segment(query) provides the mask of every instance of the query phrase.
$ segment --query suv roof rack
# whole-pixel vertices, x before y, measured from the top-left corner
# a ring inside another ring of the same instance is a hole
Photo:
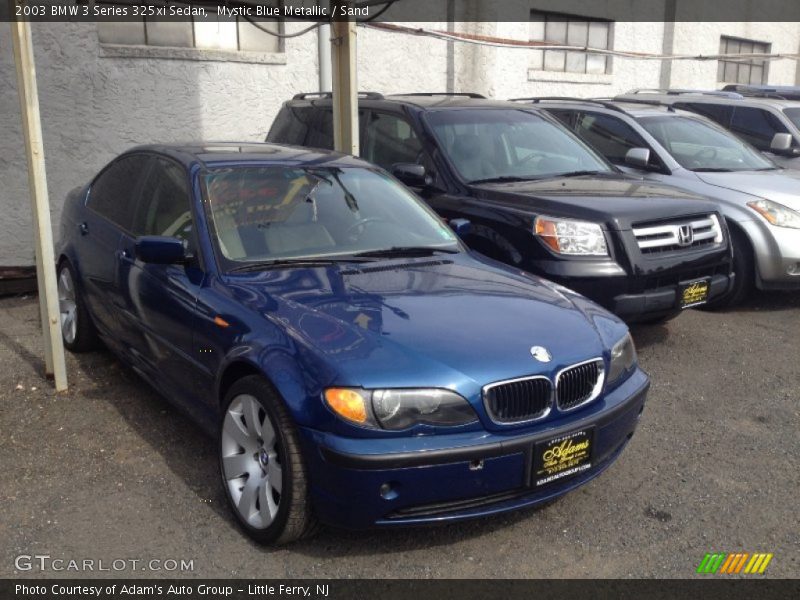
[[[478,93],[470,92],[414,92],[412,93],[406,93],[390,94],[390,96],[407,96],[416,97],[449,96],[466,97],[480,99],[486,99],[486,96]]]
[[[647,105],[663,107],[670,112],[675,112],[675,108],[672,104],[655,99],[637,98],[628,98],[623,94],[612,99],[617,102],[622,102],[626,103]]]
[[[722,91],[730,92],[734,92],[746,97],[755,97],[770,98],[782,100],[790,100],[789,96],[800,97],[800,87],[792,86],[777,86],[755,85],[733,84],[729,84],[724,86]]]
[[[509,100],[513,102],[524,102],[528,101],[534,104],[544,101],[558,101],[580,103],[588,103],[600,105],[611,110],[624,113],[626,111],[618,106],[608,101],[600,99],[591,99],[563,96],[542,96],[540,97],[536,97],[514,98]]]
[[[724,90],[679,89],[677,88],[672,89],[654,88],[655,89],[642,88],[630,90],[622,95],[636,95],[640,94],[644,95],[651,94],[677,95],[690,94],[705,95],[736,99],[742,99],[744,96],[740,93]]]
[[[300,93],[296,94],[291,98],[294,100],[301,100],[315,98],[332,99],[332,92],[308,92],[306,93]],[[359,97],[362,97],[368,99],[374,99],[378,100],[384,98],[383,94],[377,92],[361,91],[357,93]]]

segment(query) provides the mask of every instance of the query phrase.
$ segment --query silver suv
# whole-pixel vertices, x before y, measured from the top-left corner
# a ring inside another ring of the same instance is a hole
[[[800,172],[780,168],[753,147],[710,120],[694,113],[656,104],[625,101],[599,101],[562,99],[528,99],[558,117],[584,140],[625,171],[639,173],[647,179],[667,183],[712,198],[718,202],[728,222],[734,246],[735,283],[730,293],[716,302],[717,306],[732,305],[742,300],[754,286],[761,289],[800,289]]]
[[[731,86],[738,90],[709,91],[687,90],[634,90],[615,99],[650,100],[695,112],[713,120],[770,156],[776,162],[783,167],[800,170],[800,101],[796,100],[798,92],[781,94],[782,88],[745,86]]]

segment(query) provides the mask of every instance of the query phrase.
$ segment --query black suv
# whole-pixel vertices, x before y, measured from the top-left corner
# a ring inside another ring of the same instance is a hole
[[[359,97],[360,156],[388,170],[425,199],[445,219],[466,218],[472,223],[463,240],[473,249],[495,259],[556,281],[585,295],[629,321],[657,321],[674,317],[684,307],[700,305],[726,293],[733,279],[727,229],[715,203],[680,190],[622,173],[544,111],[508,102],[492,101],[475,94],[409,94],[389,96],[366,92]],[[333,147],[332,102],[330,94],[300,94],[284,104],[268,134],[266,141],[328,149]]]

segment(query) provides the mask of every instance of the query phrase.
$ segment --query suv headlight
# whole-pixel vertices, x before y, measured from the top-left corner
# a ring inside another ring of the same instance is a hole
[[[637,361],[637,356],[633,340],[629,333],[612,347],[609,373],[607,381],[610,383],[617,381],[620,377],[629,372],[635,365]]]
[[[468,424],[477,421],[477,415],[467,400],[453,391],[441,389],[388,389],[368,390],[352,388],[330,388],[325,390],[324,397],[327,404],[336,414],[348,421],[367,427],[391,430],[401,430],[420,424],[439,426],[452,426]]]
[[[604,234],[600,225],[596,223],[539,216],[534,221],[534,233],[551,249],[556,253],[568,255],[609,256]]]
[[[800,229],[800,213],[782,205],[765,199],[759,200],[747,203],[749,207],[757,212],[770,223],[776,226]]]

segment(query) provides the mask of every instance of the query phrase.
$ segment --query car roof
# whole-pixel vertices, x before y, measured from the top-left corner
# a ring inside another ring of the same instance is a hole
[[[645,116],[661,115],[698,116],[693,112],[656,103],[641,102],[612,99],[552,98],[554,99],[542,99],[531,105],[543,108],[556,105],[566,107],[583,105],[587,107],[614,112],[622,112],[634,118]]]
[[[678,102],[688,102],[729,105],[775,107],[779,108],[800,107],[800,101],[787,99],[771,96],[766,97],[742,95],[735,92],[724,92],[727,95],[715,94],[699,91],[688,91],[677,93],[664,93],[648,92],[628,93],[617,96],[615,100],[622,101],[629,99],[649,100],[671,104]]]
[[[384,95],[376,92],[359,92],[359,106],[368,108],[385,106],[405,107],[420,110],[428,110],[462,108],[513,108],[520,109],[519,104],[505,100],[494,100],[472,93],[408,93]],[[286,103],[293,106],[329,106],[333,103],[330,94],[307,93],[296,95]],[[529,105],[525,108],[534,108]]]
[[[250,162],[255,163],[283,163],[294,166],[311,165],[316,166],[335,167],[356,166],[374,168],[372,164],[355,157],[328,150],[271,143],[249,142],[195,142],[178,144],[153,144],[137,146],[128,150],[126,153],[142,152],[154,152],[170,157],[188,167],[196,163],[203,165],[237,164]]]

